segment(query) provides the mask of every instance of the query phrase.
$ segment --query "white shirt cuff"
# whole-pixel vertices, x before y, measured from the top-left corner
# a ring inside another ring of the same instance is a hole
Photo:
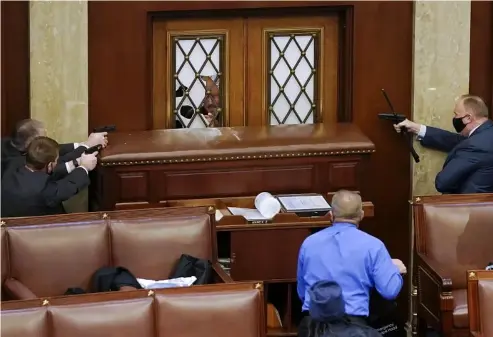
[[[85,167],[81,166],[77,167],[80,168],[84,170],[87,174],[89,174],[87,169]]]
[[[427,129],[425,125],[421,125],[420,128],[420,129],[417,135],[418,139],[419,140],[425,137],[426,133],[426,129]]]
[[[74,143],[74,149],[76,149],[80,146],[84,146],[84,147],[88,148],[90,147],[85,144],[81,143]]]
[[[65,165],[67,172],[68,173],[70,173],[72,171],[71,168],[70,162],[66,162]]]

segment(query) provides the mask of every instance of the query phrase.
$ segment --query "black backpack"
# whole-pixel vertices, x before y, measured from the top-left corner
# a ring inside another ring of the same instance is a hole
[[[212,266],[211,262],[205,259],[200,259],[186,254],[182,254],[178,261],[174,272],[170,275],[170,279],[184,277],[189,277],[194,276],[198,279],[194,283],[194,285],[199,285],[210,284],[212,280]]]

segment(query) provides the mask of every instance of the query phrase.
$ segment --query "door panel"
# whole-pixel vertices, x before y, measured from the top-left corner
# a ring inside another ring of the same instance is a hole
[[[153,27],[153,129],[188,127],[206,127],[210,122],[203,116],[208,113],[218,118],[212,118],[212,126],[233,126],[244,125],[244,63],[244,30],[242,19],[225,18],[213,20],[206,19],[154,21]]]
[[[316,123],[333,123],[337,121],[339,33],[338,17],[328,15],[305,17],[255,17],[212,19],[186,18],[161,20],[153,22],[153,125],[154,129],[185,127],[264,125]],[[212,124],[203,116],[209,114],[218,117],[212,119]]]
[[[262,230],[235,231],[231,232],[231,268],[230,273],[232,278],[236,281],[277,280],[296,280],[298,254],[300,247],[303,242],[310,234],[310,230],[305,228],[300,229],[284,229]],[[256,247],[252,250],[252,242]]]
[[[338,17],[334,16],[287,17],[277,18],[266,17],[256,18],[248,18],[248,54],[247,121],[248,125],[261,125],[294,124],[321,122],[331,123],[337,121],[337,88],[339,43],[338,38]]]

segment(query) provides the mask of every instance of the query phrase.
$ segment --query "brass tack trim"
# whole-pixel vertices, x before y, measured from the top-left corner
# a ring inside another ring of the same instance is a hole
[[[417,286],[413,286],[412,292],[412,296],[415,297],[418,295],[418,288]]]
[[[469,272],[468,277],[470,279],[475,279],[476,277],[476,273],[474,272]]]
[[[107,219],[108,218],[108,214],[106,213],[105,212],[102,216],[102,219]]]
[[[208,212],[212,212],[211,213],[215,211],[214,207],[213,206],[209,206],[208,208]]]
[[[261,289],[262,288],[262,284],[260,283],[256,283],[255,285],[255,289]]]
[[[50,302],[49,301],[45,299],[45,300],[42,301],[42,306],[46,306],[50,304]]]
[[[419,203],[421,200],[421,198],[420,197],[416,197],[415,200],[415,202]]]
[[[326,156],[331,156],[355,154],[368,154],[376,152],[375,150],[363,150],[341,150],[333,151],[309,152],[298,153],[300,152],[269,154],[251,155],[210,157],[188,158],[176,158],[172,159],[125,161],[102,162],[102,166],[108,167],[113,166],[124,166],[139,165],[160,164],[184,163],[201,162],[224,161],[229,161],[251,159],[285,158],[296,157]],[[416,203],[422,199],[416,198]]]
[[[148,294],[146,295],[149,297],[154,295],[156,293],[152,290],[149,290]]]

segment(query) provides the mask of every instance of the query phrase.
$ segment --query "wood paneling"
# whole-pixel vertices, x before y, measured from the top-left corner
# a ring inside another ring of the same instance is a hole
[[[221,14],[220,9],[242,9],[294,7],[349,6],[351,10],[342,36],[347,36],[353,53],[346,70],[350,91],[347,95],[353,120],[376,145],[377,152],[372,156],[368,170],[364,175],[362,193],[365,199],[373,201],[376,207],[375,218],[365,222],[365,230],[383,240],[389,249],[392,256],[401,259],[407,264],[409,260],[409,235],[410,157],[406,145],[395,133],[390,124],[378,120],[377,114],[388,110],[385,102],[379,90],[385,88],[399,112],[410,116],[412,83],[413,3],[401,1],[382,1],[326,2],[306,1],[282,2],[258,1],[150,2],[141,1],[125,2],[89,2],[89,104],[90,108],[89,127],[116,123],[119,130],[124,131],[152,129],[152,37],[152,13],[160,11],[208,10],[212,16]],[[407,295],[403,290],[401,309],[407,311]]]
[[[249,159],[224,161],[191,161],[187,163],[168,163],[140,164],[136,162],[124,165],[108,166],[99,167],[97,171],[101,178],[97,193],[101,202],[97,210],[113,210],[117,203],[118,209],[135,208],[132,204],[137,203],[143,207],[159,207],[164,205],[166,201],[177,199],[193,199],[202,198],[251,196],[266,191],[277,194],[304,193],[324,193],[340,189],[359,190],[361,172],[366,164],[368,154],[341,156],[302,157],[296,156],[281,158],[264,158],[253,156]]]
[[[10,134],[14,128],[17,121],[30,117],[30,90],[29,84],[30,80],[29,73],[29,1],[1,1],[1,113],[1,136],[3,137]]]
[[[292,249],[295,247],[300,247],[305,238],[310,234],[310,229],[304,228],[298,229],[286,229],[276,230],[272,235],[266,230],[239,231],[231,233],[231,256],[234,261],[231,266],[231,275],[234,280],[242,281],[253,280],[291,280],[296,278],[297,267],[296,263],[288,264],[279,261],[297,261],[299,249]],[[251,261],[262,261],[262,265],[251,263]],[[289,245],[279,245],[278,242],[289,242]],[[253,242],[257,248],[252,249]],[[276,246],[276,251],[271,248]]]
[[[471,35],[470,54],[470,93],[481,96],[487,104],[490,110],[490,117],[493,116],[493,25],[493,2],[489,1],[472,1],[471,6]]]

